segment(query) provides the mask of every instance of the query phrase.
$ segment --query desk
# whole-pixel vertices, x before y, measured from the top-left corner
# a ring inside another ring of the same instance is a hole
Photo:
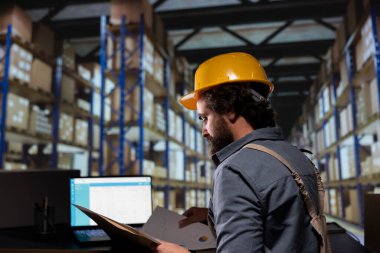
[[[57,233],[50,235],[42,236],[35,234],[33,228],[23,228],[0,229],[0,253],[37,252],[45,252],[62,253],[73,252],[77,253],[82,252],[103,252],[146,253],[147,251],[123,244],[123,249],[116,245],[112,245],[93,247],[82,247],[77,244],[67,225],[57,226]],[[372,253],[346,233],[344,229],[335,223],[329,223],[328,226],[329,236],[332,248],[332,253]]]

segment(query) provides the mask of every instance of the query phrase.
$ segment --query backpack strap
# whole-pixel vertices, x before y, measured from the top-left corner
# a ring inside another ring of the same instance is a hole
[[[300,190],[302,196],[305,202],[308,212],[312,219],[313,219],[318,216],[316,209],[313,204],[309,194],[305,188],[304,182],[303,181],[298,172],[294,170],[292,166],[288,163],[288,161],[279,154],[276,152],[272,150],[261,145],[251,143],[246,145],[245,144],[244,148],[249,148],[257,150],[268,154],[274,157],[280,161],[280,162],[286,166],[291,173],[296,183]],[[321,184],[322,188],[322,181],[320,185],[318,181],[321,179],[318,174],[317,180],[318,190],[319,193],[319,188]],[[319,194],[319,202],[323,202],[323,197],[321,201]]]

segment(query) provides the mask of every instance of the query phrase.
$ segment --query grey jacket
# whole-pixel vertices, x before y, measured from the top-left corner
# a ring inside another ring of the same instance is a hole
[[[265,153],[242,147],[252,142],[274,150],[285,158],[301,176],[316,208],[318,208],[318,200],[316,179],[314,173],[314,167],[307,157],[295,147],[283,140],[282,133],[279,128],[265,128],[256,130],[251,133],[227,146],[211,157],[217,166],[215,173],[209,211],[209,222],[214,225],[217,237],[217,252],[234,253],[270,252],[277,253],[306,252],[315,253],[319,252],[319,243],[310,223],[310,218],[298,187],[288,169],[275,158]]]

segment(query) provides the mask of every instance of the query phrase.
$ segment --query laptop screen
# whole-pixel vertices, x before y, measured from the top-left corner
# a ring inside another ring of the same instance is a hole
[[[70,198],[71,204],[76,204],[87,208],[108,217],[121,223],[132,225],[144,224],[152,214],[152,186],[151,177],[147,176],[127,177],[123,176],[121,177],[104,177],[82,178],[74,178],[70,179]],[[78,209],[71,205],[70,211],[71,217],[71,227],[96,226],[96,223]]]

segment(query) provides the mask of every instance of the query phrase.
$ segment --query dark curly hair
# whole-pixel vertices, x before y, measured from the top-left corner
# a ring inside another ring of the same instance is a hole
[[[253,89],[263,95],[263,93],[255,88],[262,87],[262,84],[248,83],[230,83],[232,84],[227,84],[214,88],[205,91],[200,94],[201,98],[205,99],[206,106],[211,110],[221,115],[224,115],[231,112],[236,114],[236,116],[241,116],[255,129],[269,127],[273,127],[276,125],[275,120],[275,113],[268,100],[266,99],[259,100],[252,92]]]

